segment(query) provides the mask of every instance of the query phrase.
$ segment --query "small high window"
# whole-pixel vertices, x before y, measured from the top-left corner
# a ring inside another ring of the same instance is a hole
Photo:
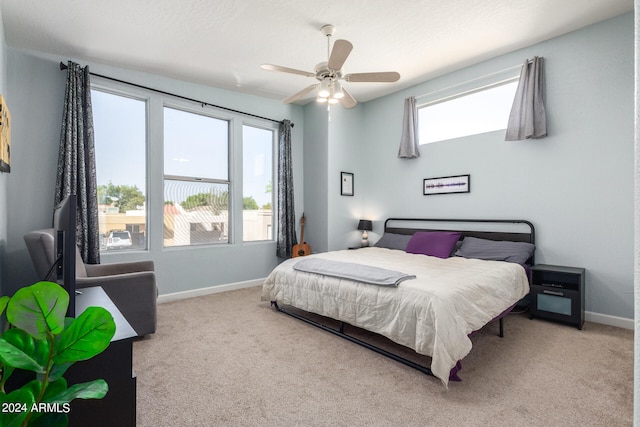
[[[518,82],[517,78],[505,82],[451,96],[428,103],[418,107],[419,135],[420,145],[424,144],[506,129]]]

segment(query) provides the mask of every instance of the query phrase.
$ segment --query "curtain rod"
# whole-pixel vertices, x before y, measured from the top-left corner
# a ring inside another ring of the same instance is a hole
[[[125,84],[139,88],[156,92],[165,95],[176,97],[185,100],[201,104],[203,106],[209,106],[232,112],[244,115],[266,120],[273,122],[282,124],[284,121],[269,118],[221,106],[179,95],[153,88],[138,84],[103,75],[90,72],[90,75]],[[69,67],[62,62],[60,62],[60,70],[65,70]],[[294,127],[294,123],[291,123],[291,127]]]
[[[473,82],[480,81],[489,77],[512,71],[523,68],[523,63],[517,65],[511,66],[479,77],[473,78],[463,82],[454,84],[450,86],[429,92],[419,95],[414,96],[416,100],[429,96],[431,96],[439,92],[446,91],[450,90],[456,87],[465,85]],[[510,77],[499,81],[482,86],[482,88],[492,86],[499,83],[503,83],[513,79],[518,78],[519,75],[514,77]],[[527,61],[528,65],[533,63],[533,59],[528,59]],[[478,89],[477,88],[470,91],[474,91]],[[538,57],[543,59],[545,57]]]

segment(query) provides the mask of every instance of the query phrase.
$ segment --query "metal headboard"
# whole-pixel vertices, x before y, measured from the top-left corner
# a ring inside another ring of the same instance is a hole
[[[535,244],[535,229],[532,223],[526,220],[494,219],[454,219],[432,218],[388,218],[384,224],[384,231],[399,234],[412,234],[418,231],[457,231],[461,233],[461,241],[464,237],[468,236],[492,240],[504,240],[520,242],[526,242]],[[529,231],[506,231],[509,224],[514,225],[518,228],[523,228]],[[467,227],[463,227],[464,223],[470,226],[483,224],[482,230],[472,230]],[[389,223],[407,223],[411,226],[395,225]],[[439,227],[435,224],[447,224],[447,227]],[[456,226],[461,224],[461,228]]]

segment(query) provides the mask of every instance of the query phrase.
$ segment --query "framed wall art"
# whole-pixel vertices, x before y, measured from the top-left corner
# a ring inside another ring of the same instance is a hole
[[[10,166],[10,149],[11,141],[10,143],[11,135],[10,128],[11,118],[9,110],[1,94],[0,96],[0,172],[5,172],[9,173],[11,169]]]
[[[354,196],[354,174],[347,172],[341,172],[341,195],[346,196]]]
[[[423,180],[423,194],[426,195],[445,194],[458,193],[466,193],[470,192],[470,174],[462,175],[443,177],[435,178],[427,178]]]

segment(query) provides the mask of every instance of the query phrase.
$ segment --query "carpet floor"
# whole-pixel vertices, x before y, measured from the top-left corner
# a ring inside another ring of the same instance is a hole
[[[581,331],[574,327],[536,319],[530,320],[526,314],[511,314],[505,318],[505,337],[499,339],[497,322],[488,325],[472,338],[473,350],[462,362],[461,382],[452,382],[447,390],[439,380],[362,347],[278,312],[260,300],[260,286],[158,305],[157,333],[134,343],[134,367],[137,378],[137,425],[142,427],[175,426],[594,426],[631,426],[633,417],[633,331],[587,322]],[[370,339],[423,361],[429,360],[379,337],[365,334]]]

